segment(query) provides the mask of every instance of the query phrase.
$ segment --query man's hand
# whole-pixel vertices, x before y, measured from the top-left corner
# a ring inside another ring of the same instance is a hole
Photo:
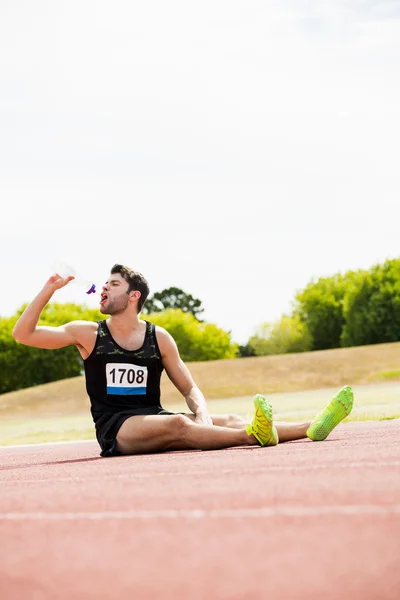
[[[64,278],[59,275],[55,273],[48,279],[48,280],[45,285],[45,287],[51,287],[55,291],[62,288],[75,278],[74,276],[69,276],[65,278]]]
[[[211,417],[208,412],[200,412],[200,411],[196,413],[195,419],[195,423],[202,425],[205,425],[212,426],[213,424]]]

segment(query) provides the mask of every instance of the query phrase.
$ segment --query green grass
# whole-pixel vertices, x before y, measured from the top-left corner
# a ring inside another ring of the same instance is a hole
[[[32,417],[28,419],[23,417],[9,417],[3,418],[0,422],[0,444],[3,445],[41,443],[46,442],[89,439],[94,439],[94,427],[90,414],[79,414],[59,417],[52,416],[46,417]]]
[[[391,381],[395,380],[400,379],[400,370],[391,370],[389,371],[385,371],[375,374],[371,379],[371,381]]]
[[[16,416],[4,415],[0,421],[0,445],[25,444],[59,441],[95,439],[94,428],[89,412],[71,415],[33,416]],[[353,386],[355,401],[353,411],[346,421],[386,420],[400,418],[400,382],[387,382],[376,384]],[[338,388],[323,388],[325,389],[295,392],[273,393],[268,395],[273,404],[275,421],[302,422],[309,421],[332,397],[336,392]],[[236,398],[208,400],[209,411],[216,414],[229,413],[235,413],[245,417],[253,411],[252,396],[241,396]],[[185,401],[173,403],[168,403],[167,409],[176,412],[187,412]]]

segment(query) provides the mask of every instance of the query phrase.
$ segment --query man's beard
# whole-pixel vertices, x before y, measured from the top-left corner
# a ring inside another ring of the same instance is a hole
[[[104,314],[113,315],[121,313],[127,308],[128,304],[128,295],[121,295],[121,296],[111,301],[107,302],[105,306],[100,306],[100,312]]]

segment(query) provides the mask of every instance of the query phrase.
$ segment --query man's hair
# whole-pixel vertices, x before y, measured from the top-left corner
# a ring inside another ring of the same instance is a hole
[[[111,270],[111,274],[115,274],[119,273],[129,285],[127,293],[129,294],[132,291],[140,291],[141,295],[138,301],[138,313],[140,313],[146,300],[148,296],[150,291],[148,283],[144,276],[139,272],[135,271],[128,267],[120,264],[115,264]]]

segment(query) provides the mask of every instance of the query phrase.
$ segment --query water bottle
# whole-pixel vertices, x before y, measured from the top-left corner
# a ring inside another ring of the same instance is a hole
[[[82,279],[76,276],[76,271],[74,268],[60,260],[58,260],[53,263],[53,269],[56,274],[63,278],[66,278],[70,276],[75,276],[71,283],[75,283],[79,285],[84,288],[86,294],[96,293],[96,287],[94,283],[89,280]]]

